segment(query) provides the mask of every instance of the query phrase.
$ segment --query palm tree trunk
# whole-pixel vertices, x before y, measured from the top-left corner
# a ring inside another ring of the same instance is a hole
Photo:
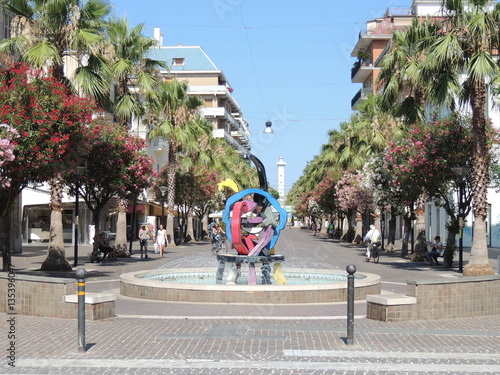
[[[127,237],[127,230],[126,213],[128,202],[125,198],[120,198],[118,202],[118,213],[116,233],[115,247],[117,252],[117,255],[123,257],[129,257],[130,255],[128,248]]]
[[[167,181],[167,221],[164,226],[169,243],[169,246],[176,246],[175,242],[174,233],[174,217],[172,214],[175,204],[175,195],[176,173],[176,154],[175,154],[177,147],[176,143],[172,138],[169,143],[168,152]]]
[[[195,235],[194,237],[194,233],[193,218],[192,220],[193,215],[191,210],[189,210],[186,219],[187,220],[186,224],[187,230],[186,228],[185,242],[196,242]]]
[[[358,243],[358,244],[363,242],[363,238],[362,227],[363,227],[362,222],[362,215],[359,211],[358,213],[357,211],[355,219],[356,221],[354,238],[352,242],[354,243]]]
[[[425,204],[427,200],[427,194],[422,194],[417,201],[417,205],[415,213],[416,215],[416,222],[414,231],[416,232],[415,251],[410,260],[418,262],[425,260],[424,254],[428,251],[427,246],[425,224]]]
[[[475,83],[473,86],[472,103],[472,120],[473,142],[474,154],[472,171],[473,211],[474,218],[473,227],[473,237],[469,263],[464,268],[463,272],[464,276],[488,275],[495,273],[489,262],[486,238],[487,209],[488,205],[487,200],[487,190],[489,178],[488,169],[490,160],[487,147],[486,132],[486,124],[484,112],[486,95],[485,85],[481,83]]]
[[[50,227],[50,239],[48,251],[48,255],[44,262],[42,263],[41,270],[46,271],[71,271],[72,267],[66,260],[65,256],[62,219],[63,211],[62,199],[63,189],[62,181],[60,176],[56,176],[49,181],[50,187],[50,206],[51,210]]]

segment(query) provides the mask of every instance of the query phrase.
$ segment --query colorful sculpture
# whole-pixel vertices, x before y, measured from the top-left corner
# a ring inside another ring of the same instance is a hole
[[[276,199],[268,192],[268,186],[264,167],[258,158],[252,155],[248,155],[255,165],[259,176],[260,189],[252,188],[238,192],[227,199],[222,219],[226,226],[226,235],[240,256],[233,256],[217,255],[220,263],[217,279],[220,283],[226,262],[236,263],[238,275],[242,262],[249,263],[249,284],[256,284],[255,262],[262,262],[262,276],[264,284],[270,284],[270,263],[279,260],[284,260],[283,256],[274,256],[274,247],[279,237],[281,230],[285,227],[287,220],[287,214]],[[275,276],[277,283],[281,284],[285,282],[279,263],[275,263]]]

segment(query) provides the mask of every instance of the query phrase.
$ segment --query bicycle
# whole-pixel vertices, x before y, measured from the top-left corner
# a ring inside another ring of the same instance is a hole
[[[226,242],[226,237],[222,235],[219,243],[219,247],[217,250],[216,246],[217,242],[213,238],[212,243],[211,251],[213,255],[216,255],[220,253],[224,253],[227,254],[228,252],[228,250]]]
[[[373,262],[378,263],[379,261],[379,251],[380,243],[376,242],[377,243],[373,243],[371,253],[371,257],[373,261]]]

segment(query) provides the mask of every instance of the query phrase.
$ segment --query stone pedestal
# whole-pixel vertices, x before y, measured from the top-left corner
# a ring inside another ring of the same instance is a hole
[[[222,284],[223,275],[226,268],[226,264],[229,264],[229,273],[226,279],[226,284],[233,285],[235,284],[237,279],[241,274],[241,265],[247,263],[249,266],[249,285],[256,285],[255,272],[256,263],[261,263],[262,280],[262,284],[271,284],[271,269],[270,264],[276,262],[280,262],[284,261],[284,255],[254,256],[222,254],[218,254],[217,257],[219,264],[216,277],[216,284]]]

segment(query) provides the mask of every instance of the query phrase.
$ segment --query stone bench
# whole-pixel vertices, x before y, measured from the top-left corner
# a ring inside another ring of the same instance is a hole
[[[103,319],[115,316],[115,306],[116,296],[111,294],[93,293],[85,293],[85,320],[96,320]],[[75,307],[78,314],[78,294],[73,294],[69,295],[64,295],[64,302],[68,304],[74,304],[72,309],[73,311]]]
[[[399,294],[379,294],[375,295],[366,295],[367,307],[367,318],[370,319],[388,322],[408,321],[417,318],[417,311],[416,306],[417,302],[417,298]]]
[[[376,320],[389,321],[422,320],[449,319],[493,315],[500,314],[500,275],[487,275],[485,276],[459,276],[455,278],[448,278],[413,280],[407,281],[407,295],[395,295],[391,294],[381,295],[367,295],[367,318]]]
[[[8,293],[0,293],[0,312],[14,312],[20,315],[28,315],[32,316],[76,319],[78,315],[77,294],[77,280],[73,278],[63,278],[17,274],[14,272],[11,274],[0,272],[0,290],[5,290],[12,289],[12,302],[7,297]],[[102,295],[98,296],[90,293],[87,294],[86,309],[86,319],[101,319],[115,316],[115,301],[116,297],[113,295]]]

